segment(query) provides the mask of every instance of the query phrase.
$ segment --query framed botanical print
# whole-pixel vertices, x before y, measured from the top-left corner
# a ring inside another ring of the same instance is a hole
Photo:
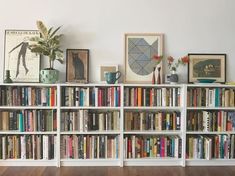
[[[204,81],[208,80],[208,81],[212,80],[215,82],[221,83],[225,83],[226,81],[226,54],[195,54],[192,53],[188,54],[189,58],[188,71],[188,82],[190,83],[197,82],[202,80]]]
[[[105,73],[110,72],[117,72],[118,70],[118,65],[106,65],[108,64],[100,66],[100,81],[104,83],[106,83],[105,74]],[[117,81],[118,83],[118,80]]]
[[[6,70],[10,70],[11,78],[14,82],[39,82],[40,60],[40,56],[33,53],[29,50],[29,39],[32,37],[36,37],[36,36],[40,37],[40,35],[39,31],[35,30],[6,30],[5,33],[5,40],[4,61],[4,76]]]
[[[67,49],[66,54],[66,81],[68,82],[87,83],[88,83],[89,79],[89,50],[87,49]]]
[[[126,83],[151,83],[153,71],[156,66],[158,67],[157,72],[160,72],[161,79],[162,81],[163,75],[162,62],[157,66],[156,60],[153,59],[154,56],[159,56],[159,57],[163,56],[163,34],[153,33],[148,34],[144,33],[133,33],[129,34],[125,34],[125,77],[124,79]]]

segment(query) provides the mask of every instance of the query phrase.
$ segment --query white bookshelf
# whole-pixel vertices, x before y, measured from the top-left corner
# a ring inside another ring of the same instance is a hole
[[[57,131],[47,131],[43,132],[37,131],[30,132],[8,131],[0,131],[0,135],[53,135],[57,136],[56,147],[56,155],[54,159],[50,160],[15,159],[0,160],[0,166],[57,166],[55,167],[65,166],[142,166],[216,166],[235,165],[235,159],[213,159],[209,160],[203,159],[186,159],[186,139],[188,135],[213,135],[226,134],[231,135],[235,134],[235,131],[208,132],[200,131],[187,131],[187,111],[198,111],[209,110],[217,111],[221,110],[228,111],[235,111],[235,107],[187,107],[187,89],[192,88],[208,87],[209,88],[235,88],[235,85],[207,84],[177,84],[173,85],[167,84],[156,85],[148,84],[98,84],[94,83],[88,84],[66,83],[51,84],[31,83],[23,83],[5,84],[1,83],[0,86],[10,87],[9,86],[18,87],[16,86],[25,87],[57,87],[57,102],[56,106],[0,106],[0,111],[7,110],[7,111],[24,110],[55,110],[57,115]],[[104,135],[119,136],[119,158],[109,159],[111,158],[103,159],[105,158],[95,159],[69,159],[61,158],[60,153],[61,148],[60,144],[62,135]],[[162,158],[158,157],[154,158],[135,158],[129,159],[124,157],[125,149],[124,139],[126,135],[139,135],[144,136],[148,135],[165,136],[179,136],[182,140],[182,158],[174,158],[166,157]],[[71,111],[82,110],[86,110],[104,112],[119,111],[120,119],[120,125],[119,130],[87,131],[61,131],[61,113],[65,111]],[[65,87],[79,87],[83,88],[104,87],[114,87],[120,87],[121,94],[120,97],[120,106],[116,107],[104,106],[62,106],[61,101],[61,89]],[[140,131],[137,130],[125,131],[124,126],[125,119],[124,115],[126,111],[141,112],[143,111],[148,112],[180,112],[181,116],[181,126],[180,130],[168,130],[156,131],[152,130]],[[125,97],[124,92],[125,87],[160,88],[180,88],[180,93],[181,102],[180,106],[175,107],[171,106],[125,106],[124,101]]]
[[[120,106],[61,106],[61,102],[60,105],[60,113],[72,110],[72,111],[81,110],[86,110],[94,112],[109,112],[118,111],[119,113],[119,130],[105,130],[101,131],[97,130],[93,131],[61,131],[60,129],[60,136],[65,135],[92,135],[115,136],[119,136],[119,158],[96,158],[92,159],[88,158],[82,159],[74,159],[60,158],[60,165],[63,166],[122,166],[122,160],[121,158],[122,148],[120,144],[122,139],[121,138],[122,134],[121,132],[122,126],[121,128],[122,122],[121,124],[122,114],[122,110],[121,106],[122,102],[122,85],[120,84],[85,84],[67,83],[65,84],[60,84],[60,90],[61,92],[63,88],[69,87],[73,87],[73,88],[77,87],[82,88],[90,88],[88,89],[99,88],[120,87],[120,93],[121,91],[120,100]]]
[[[125,105],[123,108],[123,124],[124,122],[124,112],[164,112],[179,112],[180,114],[181,125],[180,130],[163,130],[159,131],[153,130],[146,130],[142,131],[138,130],[131,130],[125,131],[123,128],[123,137],[131,135],[138,136],[177,136],[181,138],[182,140],[181,150],[182,150],[181,158],[162,157],[162,158],[158,157],[150,158],[152,157],[136,158],[127,158],[123,157],[123,165],[126,166],[185,166],[183,150],[184,150],[184,132],[185,132],[183,127],[185,116],[185,115],[184,100],[185,89],[184,85],[180,85],[176,84],[172,85],[168,84],[155,85],[149,84],[144,85],[138,84],[125,84],[123,90],[124,94],[125,92],[125,88],[154,88],[158,89],[167,88],[179,88],[180,90],[180,105],[178,106],[129,106]]]
[[[193,158],[187,159],[186,157],[185,162],[185,164],[188,166],[226,166],[235,165],[235,159],[221,159],[217,158],[207,159],[203,159]],[[226,107],[218,106],[220,107],[215,106],[211,106],[207,107],[206,106],[196,107],[189,106],[186,104],[185,108],[188,110],[185,112],[192,111],[235,111],[235,107]],[[206,135],[234,135],[235,133],[235,131],[188,131],[186,125],[185,126],[186,130],[185,131],[186,136]],[[189,84],[187,85],[187,89],[207,88],[211,89],[216,88],[235,89],[235,85],[215,84],[217,83],[213,84]],[[184,120],[187,121],[187,120],[188,119]],[[187,145],[186,143],[185,146]]]
[[[0,166],[54,166],[58,166],[59,157],[56,152],[55,155],[53,159],[0,159]],[[58,112],[59,109],[58,102],[56,102],[56,106],[44,106],[40,105],[34,106],[11,106],[1,105],[0,107],[0,111],[5,111],[3,110],[9,111],[13,111],[20,110],[18,111],[27,110],[43,110],[41,111],[48,110],[54,110]],[[25,135],[29,136],[34,135],[51,135],[56,136],[57,140],[59,138],[59,134],[58,131],[27,131],[21,132],[17,130],[12,130],[6,131],[0,130],[0,135],[2,136],[15,135]],[[18,83],[6,84],[0,83],[0,87],[12,87],[16,88],[16,87],[20,88],[24,87],[45,88],[49,88],[54,87],[57,91],[59,86],[58,84],[51,84],[31,83]],[[54,147],[54,150],[58,151],[59,149],[58,141],[56,141],[56,143]],[[58,92],[56,92],[56,95],[58,99]],[[57,101],[57,100],[55,97],[55,101]]]

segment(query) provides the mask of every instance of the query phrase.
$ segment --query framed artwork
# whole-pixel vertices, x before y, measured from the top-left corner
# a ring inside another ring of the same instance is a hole
[[[66,81],[68,82],[87,83],[88,83],[89,79],[89,50],[87,49],[67,49],[66,54]]]
[[[188,71],[188,81],[189,83],[198,82],[198,79],[214,79],[215,81],[216,82],[221,83],[225,83],[226,81],[226,54],[190,54],[192,53],[188,54],[189,58]]]
[[[31,52],[28,47],[29,45],[29,39],[36,36],[40,37],[40,35],[39,31],[35,30],[5,30],[5,40],[4,61],[4,75],[5,77],[5,72],[6,70],[10,70],[11,78],[14,82],[39,82],[40,60],[40,55]]]
[[[156,67],[156,60],[153,59],[153,56],[162,56],[163,54],[163,34],[151,33],[152,34],[140,33],[135,34],[131,33],[133,34],[125,34],[125,74],[124,81],[127,83],[151,83],[152,78],[153,68]],[[161,79],[162,81],[163,76],[162,61],[157,67],[156,72],[160,72]]]
[[[105,74],[105,73],[110,72],[117,72],[118,70],[118,65],[103,65],[101,66],[100,67],[100,81],[104,83],[106,83]],[[118,80],[117,81],[118,83]]]

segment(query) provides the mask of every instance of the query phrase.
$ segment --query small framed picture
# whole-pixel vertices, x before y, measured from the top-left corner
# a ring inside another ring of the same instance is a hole
[[[118,70],[118,65],[106,65],[108,64],[100,66],[100,81],[104,83],[106,82],[105,75],[105,73],[110,72],[117,72]],[[118,81],[117,79],[116,84]]]
[[[67,49],[66,54],[66,81],[68,82],[87,83],[89,82],[89,50],[87,49]]]
[[[200,78],[202,80],[213,80],[218,83],[225,83],[226,81],[226,54],[190,54],[192,53],[188,54],[189,58],[188,71],[188,81],[189,83],[200,82]]]
[[[160,74],[160,79],[163,80],[163,71],[162,62],[157,65],[156,60],[153,59],[153,56],[159,56],[159,57],[163,56],[163,34],[153,33],[133,33],[129,34],[125,34],[125,79],[124,77],[125,83],[151,83],[152,81],[152,77],[153,71],[156,66],[158,74],[159,76]]]
[[[36,36],[40,37],[40,35],[39,31],[35,30],[5,30],[5,35],[4,68],[4,77],[5,75],[6,70],[10,70],[11,79],[15,82],[39,82],[40,60],[40,55],[31,52],[28,47],[29,47],[29,39],[32,37],[36,37]]]

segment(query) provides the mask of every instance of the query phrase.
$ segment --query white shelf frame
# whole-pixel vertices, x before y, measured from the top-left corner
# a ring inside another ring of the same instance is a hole
[[[200,159],[186,159],[186,135],[209,134],[235,134],[235,131],[212,132],[188,131],[186,130],[187,110],[230,110],[235,111],[235,107],[187,107],[187,88],[207,87],[211,88],[216,87],[235,88],[235,85],[205,84],[177,84],[173,85],[167,84],[156,85],[148,84],[99,84],[95,83],[87,84],[68,83],[59,84],[23,83],[4,84],[0,82],[0,86],[20,86],[25,87],[29,86],[36,87],[57,87],[57,105],[52,107],[46,106],[0,106],[0,110],[19,110],[30,109],[41,110],[53,109],[57,111],[57,131],[43,132],[30,132],[8,131],[0,131],[0,135],[25,134],[23,135],[40,134],[52,134],[57,136],[56,147],[56,154],[55,159],[51,160],[12,159],[0,160],[0,166],[54,166],[58,167],[63,166],[121,166],[119,167],[128,166],[203,166],[216,166],[235,165],[235,159],[214,159],[210,160]],[[90,134],[119,135],[119,139],[120,151],[118,159],[64,159],[60,158],[60,141],[61,135],[66,135],[69,134]],[[124,136],[128,134],[153,135],[179,135],[182,139],[182,158],[154,158],[128,159],[124,158]],[[120,131],[93,131],[83,132],[75,131],[61,132],[60,123],[61,112],[67,110],[75,110],[78,109],[84,109],[104,111],[109,111],[116,110],[120,112]],[[61,89],[68,86],[85,87],[120,87],[121,93],[121,101],[120,107],[69,107],[61,106]],[[181,129],[178,131],[124,131],[124,111],[179,111],[181,114]],[[165,87],[170,88],[172,87],[177,88],[181,88],[181,105],[178,107],[138,107],[124,106],[124,87],[157,87],[161,88]]]

